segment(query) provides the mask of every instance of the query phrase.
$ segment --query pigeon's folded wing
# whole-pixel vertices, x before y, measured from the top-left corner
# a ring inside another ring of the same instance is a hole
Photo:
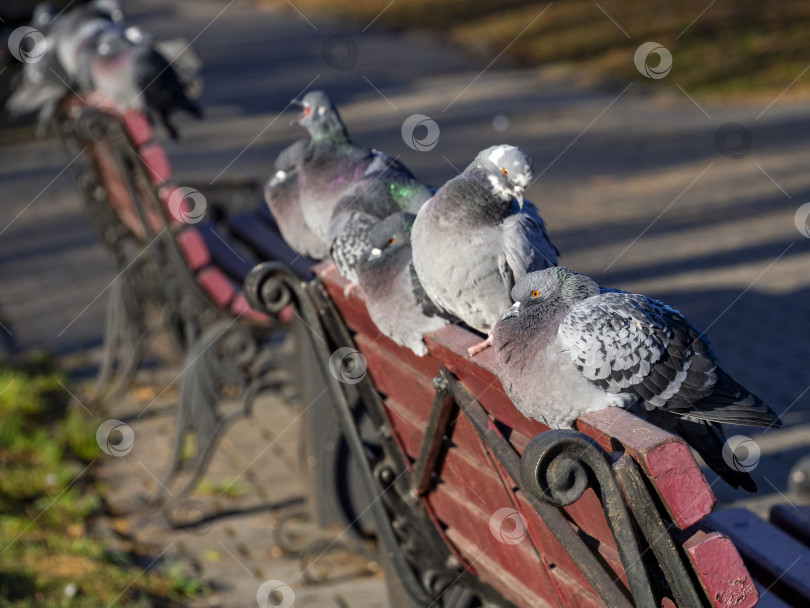
[[[545,223],[533,203],[525,200],[522,212],[517,209],[517,201],[513,213],[506,217],[500,225],[502,244],[501,251],[503,252],[499,265],[501,274],[505,284],[510,291],[514,283],[528,272],[554,266],[557,264],[558,251],[550,240],[545,227]]]
[[[575,366],[588,380],[608,392],[633,394],[648,405],[692,418],[710,421],[757,425],[771,425],[777,419],[774,413],[758,398],[735,382],[716,365],[706,341],[678,312],[655,300],[639,295],[620,292],[609,292],[587,299],[575,305],[561,323],[558,332],[559,340],[569,353]]]
[[[371,149],[372,161],[366,169],[363,177],[369,177],[381,171],[391,170],[400,172],[409,178],[414,179],[413,175],[410,171],[398,158],[394,158],[385,153],[375,149]]]
[[[299,140],[282,150],[276,158],[275,165],[276,170],[283,171],[288,171],[299,168],[304,158],[305,140]]]

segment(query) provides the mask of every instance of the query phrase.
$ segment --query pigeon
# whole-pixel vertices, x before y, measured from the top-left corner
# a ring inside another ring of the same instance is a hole
[[[390,169],[381,157],[376,157],[360,181],[355,182],[341,198],[333,210],[328,229],[328,242],[330,255],[341,275],[349,280],[351,286],[356,284],[355,266],[361,254],[370,247],[370,230],[379,221],[400,211],[411,212],[427,200],[432,191],[409,174]]]
[[[169,118],[175,111],[183,111],[197,118],[202,118],[202,111],[186,94],[179,78],[169,63],[156,49],[149,38],[144,36],[137,28],[128,28],[123,36],[118,31],[105,31],[98,36],[95,56],[90,58],[88,65],[91,89],[112,101],[116,109],[123,112],[132,109],[143,112],[160,121],[173,139],[178,139],[178,131]]]
[[[123,15],[117,2],[113,0],[98,0],[76,8],[61,16],[57,15],[52,6],[46,3],[37,4],[30,25],[45,37],[37,41],[36,47],[29,52],[39,60],[25,63],[14,85],[14,89],[5,104],[5,110],[12,118],[38,111],[37,135],[43,135],[61,99],[70,92],[80,89],[80,66],[87,62],[95,49],[95,41],[101,32],[113,30],[123,32]]]
[[[278,226],[282,236],[289,246],[298,253],[314,259],[326,259],[328,250],[306,225],[299,203],[299,186],[297,169],[289,168],[285,170],[279,169],[267,182],[264,192],[265,200]]]
[[[418,356],[426,355],[428,350],[423,340],[424,334],[441,328],[452,322],[429,301],[413,269],[410,238],[415,215],[405,212],[400,212],[376,223],[370,232],[371,247],[361,255],[356,267],[358,283],[366,295],[366,304],[371,318],[381,332],[398,344],[409,348]]]
[[[707,341],[677,310],[643,295],[599,288],[595,280],[561,266],[530,273],[518,280],[511,293],[515,301],[493,328],[493,341],[500,379],[509,397],[522,413],[553,428],[570,428],[579,415],[613,406],[638,410],[647,420],[681,436],[703,457],[707,464],[732,486],[755,492],[757,487],[748,473],[729,466],[722,456],[725,439],[719,423],[772,427],[782,425],[777,415],[759,398],[743,387],[719,367]]]
[[[460,175],[444,184],[417,214],[412,233],[413,261],[416,272],[428,296],[442,310],[460,319],[469,326],[489,336],[487,340],[471,348],[467,355],[473,355],[491,344],[491,331],[504,309],[511,305],[510,291],[517,280],[527,272],[556,265],[558,252],[549,239],[544,223],[533,203],[523,200],[523,190],[532,180],[532,160],[516,146],[498,145],[482,151]]]
[[[303,111],[293,122],[307,129],[311,138],[295,144],[283,152],[279,162],[298,168],[300,204],[305,221],[314,234],[328,247],[330,240],[330,226],[335,208],[346,193],[353,193],[356,199],[369,187],[379,194],[374,203],[367,206],[364,211],[381,219],[396,211],[416,211],[431,195],[429,188],[418,182],[403,164],[379,151],[356,144],[350,140],[347,130],[337,110],[324,92],[311,90],[300,102]],[[355,187],[365,179],[366,186]],[[371,196],[359,197],[368,201]]]
[[[13,116],[39,110],[39,133],[43,132],[61,99],[70,92],[86,98],[93,97],[101,105],[111,106],[122,112],[131,109],[142,111],[163,122],[171,136],[176,139],[177,133],[168,116],[176,110],[183,110],[197,117],[201,116],[201,109],[189,99],[176,72],[149,37],[144,36],[138,28],[126,28],[118,0],[96,0],[57,17],[46,4],[36,8],[33,24],[46,36],[41,43],[45,48],[40,60],[24,65],[21,78],[6,104],[6,110]],[[199,80],[193,72],[200,64],[189,52],[190,59],[172,56],[172,61],[182,66],[186,87],[200,89]]]

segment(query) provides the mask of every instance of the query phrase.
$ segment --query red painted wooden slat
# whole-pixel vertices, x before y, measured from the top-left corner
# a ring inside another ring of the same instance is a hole
[[[591,589],[580,584],[560,568],[554,568],[551,572],[565,608],[595,608],[607,606],[603,600]]]
[[[455,374],[467,388],[481,403],[491,415],[527,436],[535,436],[549,428],[537,421],[527,418],[520,413],[506,395],[496,374],[493,351],[489,349],[472,359],[466,359],[466,348],[480,340],[474,333],[457,326],[449,326],[425,336],[426,341],[433,356],[441,360],[446,367]]]
[[[417,412],[427,420],[435,391],[431,379],[415,371],[394,358],[388,357],[386,351],[380,347],[379,342],[374,342],[361,335],[356,335],[355,340],[358,348],[366,359],[368,366],[368,373],[378,390],[385,395],[392,398]]]
[[[210,253],[199,231],[192,227],[177,234],[176,239],[179,248],[189,267],[192,271],[196,271],[210,264],[211,260]]]
[[[101,179],[105,190],[107,203],[126,226],[141,240],[145,240],[145,232],[128,191],[123,177],[118,166],[113,159],[113,154],[108,144],[102,141],[95,140],[88,145],[88,149],[96,167],[97,172]]]
[[[507,530],[501,537],[509,542],[497,539],[490,528],[490,520],[499,508],[511,508],[511,502],[504,490],[499,494],[491,494],[492,511],[486,511],[474,506],[450,488],[440,485],[429,496],[428,501],[439,519],[445,522],[451,522],[458,535],[465,537],[477,549],[471,552],[461,546],[457,547],[467,562],[474,566],[485,555],[524,583],[530,590],[550,602],[556,602],[557,593],[546,570],[535,553],[527,536],[511,535],[512,529]],[[500,529],[496,524],[495,533],[500,535]],[[488,581],[494,585],[497,581]]]
[[[525,518],[527,528],[534,538],[542,539],[542,549],[549,552],[548,556],[561,568],[582,585],[590,587],[585,577],[570,557],[550,531],[522,493],[517,493],[518,505]],[[613,540],[609,542],[598,539],[589,542],[595,546],[606,562],[616,575],[616,579],[626,585],[627,581],[626,576]],[[595,517],[596,513],[589,516]]]
[[[220,269],[213,267],[209,267],[199,272],[197,276],[197,280],[219,308],[226,309],[232,300],[236,291],[234,286],[226,276]]]
[[[408,445],[408,454],[414,458],[418,455],[428,418],[427,411],[418,413],[412,408],[408,408],[391,399],[387,403],[393,415],[399,418],[404,418],[409,426],[408,435],[403,437],[404,443]],[[451,445],[460,449],[475,462],[476,456],[480,459],[480,463],[488,466],[488,462],[484,458],[480,450],[480,444],[476,432],[467,418],[461,414],[455,421],[455,426],[450,437]],[[409,451],[415,444],[415,452]]]
[[[266,315],[251,308],[243,292],[239,291],[234,298],[230,308],[230,311],[234,314],[246,319],[249,319],[256,322],[264,324],[268,323],[271,319]]]
[[[150,177],[154,184],[159,185],[168,180],[171,175],[171,170],[169,162],[164,150],[161,146],[155,143],[151,143],[143,146],[139,149],[138,153]]]
[[[617,439],[641,466],[662,500],[674,522],[682,529],[692,526],[710,513],[716,501],[715,496],[685,442],[680,438],[668,433],[620,408],[609,408],[584,415],[577,420],[577,428],[595,439],[609,451],[612,438]]]
[[[704,590],[716,608],[750,608],[757,604],[758,594],[753,581],[744,564],[735,546],[728,537],[717,532],[698,531],[683,543],[683,547]]]
[[[134,146],[138,147],[151,141],[153,137],[153,133],[151,125],[149,121],[142,113],[132,110],[123,113],[124,124]]]
[[[348,326],[354,331],[367,336],[373,341],[380,341],[385,345],[385,349],[389,356],[393,356],[407,364],[414,369],[432,378],[438,374],[439,366],[438,360],[430,357],[420,357],[414,354],[410,349],[398,345],[380,333],[378,329],[369,316],[366,308],[364,295],[360,289],[354,290],[349,298],[345,297],[343,291],[348,282],[337,271],[334,264],[324,262],[316,266],[314,270],[324,283],[333,302],[341,313]]]
[[[477,546],[453,528],[449,528],[446,532],[448,538],[459,550],[464,555],[480,555],[474,564],[474,568],[485,580],[493,581],[492,586],[499,590],[506,598],[519,606],[530,606],[534,608],[555,607],[562,607],[558,598],[546,596],[542,597],[536,594],[510,572],[504,569]]]
[[[168,221],[171,227],[175,228],[184,225],[172,212],[169,206],[169,201],[171,196],[178,188],[177,184],[165,183],[158,188],[158,196],[165,213],[165,217],[168,218]]]

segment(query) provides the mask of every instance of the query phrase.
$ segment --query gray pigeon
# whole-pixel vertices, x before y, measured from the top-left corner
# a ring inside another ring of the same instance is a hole
[[[292,146],[283,152],[278,163],[296,167],[299,172],[299,188],[301,209],[307,225],[323,244],[328,246],[330,241],[329,229],[335,207],[346,194],[352,194],[355,199],[369,201],[372,197],[362,194],[369,185],[379,195],[374,197],[374,205],[367,204],[363,211],[381,219],[396,211],[416,211],[430,196],[430,190],[416,180],[403,164],[381,152],[352,143],[336,108],[322,91],[313,91],[306,94],[300,103],[303,112],[294,121],[308,130],[310,138]],[[366,186],[355,187],[365,179]]]
[[[431,191],[412,176],[392,169],[384,163],[384,158],[378,155],[367,169],[363,178],[352,185],[334,207],[328,229],[328,237],[329,253],[341,275],[356,284],[355,266],[361,254],[370,247],[370,230],[379,221],[400,211],[415,212],[414,206],[419,206],[430,197]]]
[[[156,49],[149,38],[145,37],[135,28],[129,28],[124,36],[116,31],[106,31],[100,34],[97,40],[96,53],[89,61],[89,71],[92,90],[112,100],[119,111],[132,109],[146,113],[160,121],[174,140],[179,134],[169,118],[175,111],[183,111],[201,119],[202,111],[186,94],[177,75],[169,63]]]
[[[308,227],[304,220],[299,203],[299,186],[297,169],[279,170],[267,181],[264,192],[265,200],[274,218],[285,241],[297,252],[314,259],[325,259],[327,255],[327,249]]]
[[[543,221],[534,205],[523,199],[523,190],[532,180],[532,160],[518,148],[501,144],[482,151],[460,175],[444,184],[418,212],[412,234],[414,267],[427,295],[440,309],[457,317],[474,329],[489,334],[505,308],[511,304],[510,291],[516,280],[527,272],[553,266],[557,263],[558,252],[550,241]],[[469,350],[470,355],[491,344],[491,338]]]
[[[423,339],[424,334],[441,328],[450,323],[428,300],[414,271],[411,256],[410,234],[415,216],[410,213],[400,212],[376,223],[370,232],[371,247],[362,254],[356,267],[358,282],[366,295],[366,303],[370,316],[381,332],[398,344],[408,347],[419,356],[424,356],[428,351]]]
[[[718,422],[768,427],[782,424],[775,413],[760,399],[733,380],[717,364],[706,340],[678,311],[646,296],[614,290],[601,290],[594,280],[561,266],[527,274],[517,282],[511,293],[516,303],[504,313],[492,332],[502,385],[518,409],[528,417],[534,418],[553,428],[571,427],[579,415],[613,406],[637,409],[652,422],[680,435],[701,454],[706,463],[735,488],[740,486],[752,492],[757,488],[749,475],[727,465],[722,456],[724,437]]]
[[[80,66],[86,63],[94,51],[96,38],[104,31],[111,30],[123,32],[123,16],[117,3],[113,0],[97,0],[58,16],[50,4],[42,3],[35,7],[31,25],[44,36],[31,51],[39,60],[25,63],[14,85],[14,90],[6,102],[5,109],[12,118],[34,112],[39,112],[37,134],[43,135],[60,100],[73,89],[81,89],[80,78]]]

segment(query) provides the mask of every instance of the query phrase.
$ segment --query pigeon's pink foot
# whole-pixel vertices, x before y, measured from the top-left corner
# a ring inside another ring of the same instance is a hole
[[[343,293],[344,297],[348,299],[355,290],[359,288],[359,284],[354,281],[350,281],[344,288]]]
[[[467,351],[467,358],[470,358],[475,355],[492,346],[493,342],[493,338],[491,334],[487,338],[487,339],[468,348]]]

